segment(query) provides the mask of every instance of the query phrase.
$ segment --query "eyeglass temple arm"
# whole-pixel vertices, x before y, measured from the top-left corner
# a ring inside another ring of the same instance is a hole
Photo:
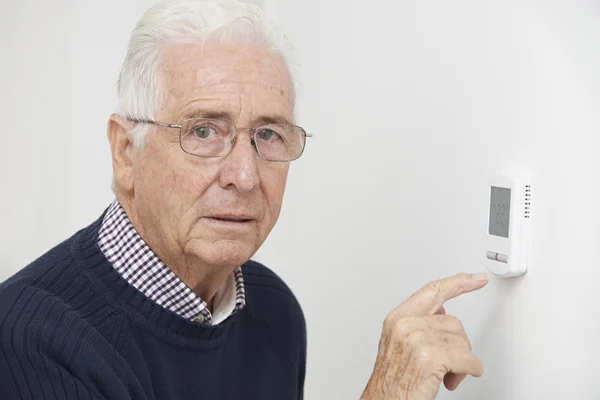
[[[156,121],[144,119],[130,119],[131,122],[137,123],[154,124],[160,126],[171,128],[182,128],[182,125],[164,123]]]

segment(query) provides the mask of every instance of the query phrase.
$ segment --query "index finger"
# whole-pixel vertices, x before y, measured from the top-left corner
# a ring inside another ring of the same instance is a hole
[[[460,295],[480,289],[488,283],[488,278],[487,274],[470,274],[462,273],[444,279],[432,281],[415,293],[394,311],[404,317],[434,315],[442,307],[445,302]]]

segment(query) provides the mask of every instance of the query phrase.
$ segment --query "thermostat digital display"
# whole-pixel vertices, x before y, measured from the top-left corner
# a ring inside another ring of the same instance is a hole
[[[489,234],[499,236],[505,238],[509,238],[510,216],[510,204],[511,188],[506,188],[491,186],[489,225]]]
[[[487,221],[487,233],[485,243],[485,265],[492,273],[504,277],[514,277],[525,273],[528,267],[531,227],[531,183],[529,178],[504,175],[491,177],[487,186],[489,211]]]

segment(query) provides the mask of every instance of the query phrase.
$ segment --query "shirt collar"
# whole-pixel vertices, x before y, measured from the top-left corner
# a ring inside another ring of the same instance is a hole
[[[174,273],[160,259],[148,246],[134,228],[119,201],[115,200],[108,209],[105,215],[99,232],[98,243],[106,258],[125,280],[149,298],[158,304],[184,318],[203,324],[216,325],[245,306],[245,292],[242,272],[240,266],[230,275],[216,293],[213,302],[213,313],[210,312],[205,301],[198,296]]]

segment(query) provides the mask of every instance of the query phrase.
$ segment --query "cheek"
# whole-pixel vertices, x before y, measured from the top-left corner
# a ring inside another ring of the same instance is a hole
[[[152,198],[155,206],[160,206],[161,213],[172,214],[180,214],[188,211],[214,180],[215,174],[214,168],[206,165],[200,166],[197,159],[188,159],[178,146],[166,145],[162,142],[146,146],[135,169],[136,179],[136,194],[144,197],[144,202]],[[164,148],[168,146],[172,148]]]
[[[271,221],[270,222],[271,228],[277,220],[281,208],[286,185],[289,167],[289,164],[284,164],[278,165],[276,164],[272,167],[268,168],[266,172],[263,175],[262,183],[265,196]]]
[[[172,160],[169,152],[161,151],[153,144],[147,144],[145,148],[140,150],[139,161],[135,167],[136,183],[136,195],[147,197],[160,197],[173,191],[178,184],[179,179],[173,168]]]

